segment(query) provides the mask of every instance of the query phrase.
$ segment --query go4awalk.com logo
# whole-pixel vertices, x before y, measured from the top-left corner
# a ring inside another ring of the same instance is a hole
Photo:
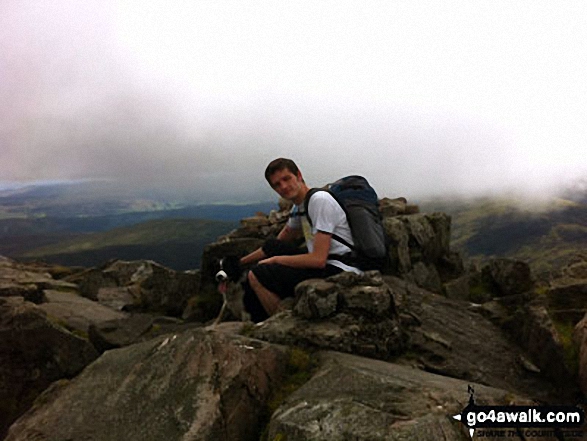
[[[492,429],[492,435],[513,436],[519,431],[515,429],[548,429],[553,430],[570,429],[575,431],[567,434],[573,436],[580,436],[584,434],[581,429],[586,421],[583,409],[575,406],[482,406],[475,404],[473,387],[469,386],[468,391],[470,395],[469,402],[460,414],[452,417],[468,427],[471,438],[477,429]]]

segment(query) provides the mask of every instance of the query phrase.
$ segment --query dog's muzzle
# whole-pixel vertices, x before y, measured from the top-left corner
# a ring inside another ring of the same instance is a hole
[[[221,270],[217,272],[215,278],[217,282],[223,282],[227,280],[228,279],[228,275],[227,274],[224,270]]]

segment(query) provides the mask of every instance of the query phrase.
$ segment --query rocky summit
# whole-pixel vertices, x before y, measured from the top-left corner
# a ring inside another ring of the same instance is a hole
[[[495,258],[483,264],[466,262],[450,246],[451,217],[443,213],[423,213],[403,198],[383,198],[379,203],[390,245],[386,268],[361,274],[344,273],[325,279],[308,280],[296,286],[296,296],[277,314],[258,324],[230,320],[213,325],[222,303],[213,275],[216,259],[246,254],[277,234],[286,222],[290,208],[283,200],[274,211],[241,220],[241,227],[205,247],[199,271],[174,271],[151,261],[110,261],[97,268],[67,268],[41,264],[26,264],[0,257],[0,438],[12,441],[213,440],[471,440],[468,428],[454,417],[473,401],[481,406],[583,405],[587,391],[587,323],[585,295],[587,260],[577,260],[546,285],[535,281],[526,262]],[[501,439],[500,430],[513,440],[565,440],[565,432],[553,427],[530,431],[511,427],[477,432],[476,438]]]

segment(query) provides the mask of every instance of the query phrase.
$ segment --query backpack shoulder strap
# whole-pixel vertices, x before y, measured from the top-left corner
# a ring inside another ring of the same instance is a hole
[[[312,221],[309,215],[309,211],[308,210],[310,198],[317,192],[322,191],[329,193],[343,210],[347,219],[347,222],[349,222],[348,214],[346,209],[344,206],[336,196],[336,195],[327,189],[321,188],[311,188],[307,193],[304,200],[304,212],[300,214],[305,216],[308,221],[310,225],[312,225]],[[332,238],[342,244],[354,251],[355,247],[347,241],[336,234],[332,234]]]

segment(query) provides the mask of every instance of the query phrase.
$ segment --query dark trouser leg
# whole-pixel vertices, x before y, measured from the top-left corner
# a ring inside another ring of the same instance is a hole
[[[244,305],[247,311],[251,316],[252,321],[256,323],[263,321],[269,317],[255,293],[247,280],[242,284],[245,292],[244,299]],[[270,257],[280,255],[293,255],[305,253],[306,249],[292,245],[292,244],[275,239],[270,239],[265,242],[262,248],[267,257]]]

